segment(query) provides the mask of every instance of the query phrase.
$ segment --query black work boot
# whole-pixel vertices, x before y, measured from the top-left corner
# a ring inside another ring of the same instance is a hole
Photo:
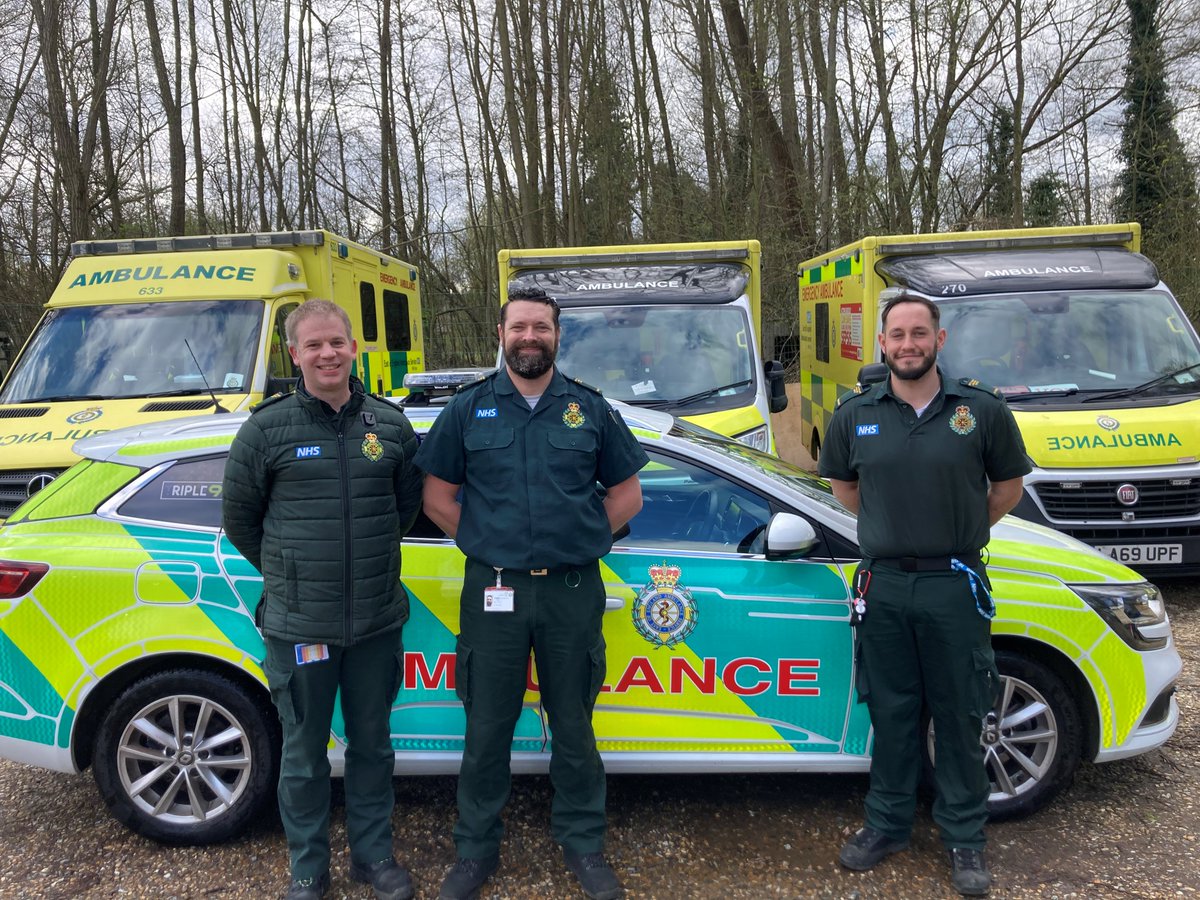
[[[352,880],[359,883],[370,883],[377,900],[409,900],[414,896],[415,890],[410,874],[391,857],[363,866],[351,861],[349,873]]]
[[[908,848],[909,844],[908,840],[895,840],[869,826],[863,826],[843,845],[839,853],[839,861],[842,866],[855,871],[865,871],[871,869],[887,856]]]
[[[988,894],[991,882],[991,874],[983,851],[966,848],[950,848],[949,853],[951,868],[952,884],[959,894],[965,896],[982,896]]]
[[[498,853],[481,859],[459,857],[453,867],[448,870],[442,883],[439,894],[440,900],[469,900],[475,896],[480,888],[497,869],[499,860]]]
[[[616,900],[624,895],[623,889],[614,872],[600,852],[581,854],[563,848],[564,862],[577,878],[586,896],[592,900]]]
[[[328,872],[316,877],[310,877],[298,879],[293,878],[286,894],[284,900],[320,900],[324,897],[330,886],[330,880]]]

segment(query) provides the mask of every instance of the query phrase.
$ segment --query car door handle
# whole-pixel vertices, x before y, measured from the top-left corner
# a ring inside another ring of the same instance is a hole
[[[617,597],[606,597],[606,612],[622,609],[624,605],[624,599]]]

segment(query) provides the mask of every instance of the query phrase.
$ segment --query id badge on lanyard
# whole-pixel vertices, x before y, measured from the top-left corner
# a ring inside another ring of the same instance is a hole
[[[502,569],[494,567],[496,574],[496,585],[484,589],[484,612],[513,612],[515,593],[514,588],[502,586],[501,575]]]

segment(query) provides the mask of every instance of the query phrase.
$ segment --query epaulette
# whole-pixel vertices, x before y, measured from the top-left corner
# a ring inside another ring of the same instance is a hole
[[[455,388],[455,393],[461,393],[470,388],[476,387],[486,380],[495,376],[500,370],[498,367],[496,370],[480,375],[473,380],[459,385]]]
[[[857,383],[853,389],[842,394],[836,402],[835,409],[839,408],[846,402],[864,394],[863,388],[859,385]]]
[[[601,389],[587,383],[578,378],[568,377],[567,380],[594,393],[598,395],[603,396]]]
[[[250,407],[250,411],[252,414],[291,395],[291,392],[278,392],[268,397]]]
[[[378,393],[368,392],[365,396],[379,402],[382,406],[403,416],[403,405],[401,401],[406,398],[397,396],[395,397],[388,397]]]
[[[964,387],[975,389],[992,395],[998,398],[1003,398],[1003,395],[999,389],[986,384],[975,378],[968,378],[964,377],[959,379],[959,384]]]

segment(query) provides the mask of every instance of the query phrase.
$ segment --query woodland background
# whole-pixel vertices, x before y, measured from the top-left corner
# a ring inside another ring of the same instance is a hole
[[[1200,155],[1200,3],[1188,0],[449,0],[0,0],[0,341],[20,346],[64,267],[76,239],[324,227],[398,256],[422,268],[430,366],[494,360],[496,251],[503,247],[758,238],[764,247],[766,346],[795,366],[796,262],[866,234],[1127,221],[1143,222],[1144,248],[1195,320],[1200,313],[1200,205],[1197,200],[1197,160]]]

